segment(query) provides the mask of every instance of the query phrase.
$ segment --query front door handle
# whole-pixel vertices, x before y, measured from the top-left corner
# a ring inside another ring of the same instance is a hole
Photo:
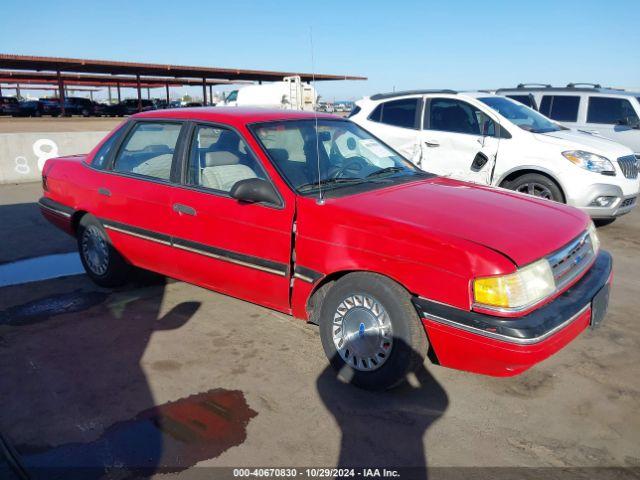
[[[111,192],[109,189],[102,187],[101,187],[98,189],[98,193],[101,195],[109,197],[111,196]]]
[[[176,204],[173,204],[173,210],[178,213],[180,214],[184,214],[192,216],[196,216],[196,210],[192,207],[182,204],[178,203],[174,203]]]
[[[427,147],[433,148],[435,147],[439,147],[440,145],[437,141],[431,140],[426,140],[425,143]]]

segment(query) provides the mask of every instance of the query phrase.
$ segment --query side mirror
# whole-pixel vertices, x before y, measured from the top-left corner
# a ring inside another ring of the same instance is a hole
[[[617,125],[624,126],[628,126],[630,125],[629,121],[629,117],[623,117],[616,121]]]
[[[230,191],[230,196],[239,201],[249,203],[258,203],[263,202],[275,204],[280,204],[280,199],[276,191],[270,182],[259,178],[251,178],[238,181],[233,186]]]

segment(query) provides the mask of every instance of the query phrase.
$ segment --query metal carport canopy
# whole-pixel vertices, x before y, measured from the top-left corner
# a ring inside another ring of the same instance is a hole
[[[318,74],[295,72],[286,72],[255,70],[189,66],[97,60],[0,54],[0,68],[39,71],[49,71],[83,73],[150,75],[174,77],[211,78],[234,80],[269,81],[281,81],[283,77],[298,75],[304,81],[312,81],[315,76],[315,81],[340,80],[366,80],[366,77],[344,75]]]

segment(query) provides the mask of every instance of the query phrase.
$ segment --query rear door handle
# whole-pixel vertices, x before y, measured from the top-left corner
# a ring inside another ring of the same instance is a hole
[[[176,204],[173,204],[173,210],[178,213],[180,214],[184,214],[192,216],[196,216],[196,210],[192,207],[182,204],[178,203],[174,203]]]
[[[109,189],[102,187],[101,187],[98,189],[98,193],[101,195],[109,197],[111,196],[111,192]]]
[[[435,147],[439,147],[441,145],[436,141],[432,140],[428,140],[426,141],[425,142],[426,146],[431,148]]]

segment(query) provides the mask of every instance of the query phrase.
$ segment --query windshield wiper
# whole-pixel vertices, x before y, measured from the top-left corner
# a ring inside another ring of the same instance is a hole
[[[383,168],[375,171],[367,175],[365,178],[371,178],[375,177],[389,173],[397,173],[405,170],[405,168],[404,167],[396,166],[391,166],[389,167]]]
[[[308,191],[319,186],[326,186],[338,184],[348,183],[350,184],[363,182],[363,178],[351,177],[339,177],[337,178],[331,178],[323,179],[319,181],[312,182],[301,185],[297,187],[298,191]]]

